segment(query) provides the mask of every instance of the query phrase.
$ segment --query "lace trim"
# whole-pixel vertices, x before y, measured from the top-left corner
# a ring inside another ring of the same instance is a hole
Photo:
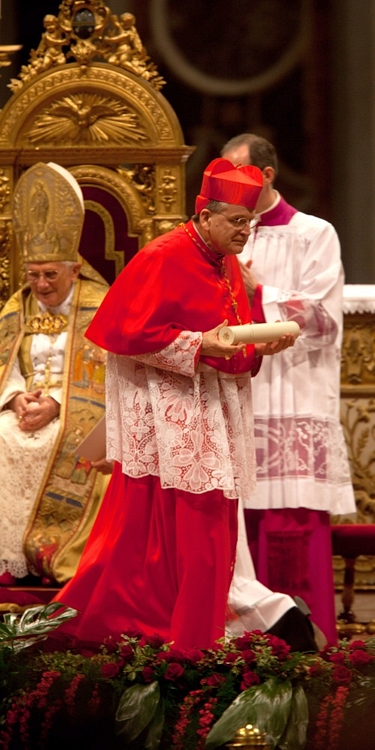
[[[255,434],[257,465],[257,474],[259,478],[279,479],[303,477],[312,477],[317,480],[334,484],[344,484],[351,481],[346,447],[341,429],[336,423],[332,421],[301,416],[297,417],[270,418],[265,420],[256,419]]]
[[[135,359],[111,354],[107,358],[107,445],[109,458],[122,462],[123,471],[134,478],[150,474],[160,477],[162,488],[172,487],[196,493],[219,489],[228,497],[249,497],[254,486],[255,466],[253,451],[253,421],[251,407],[251,382],[248,374],[230,380],[214,369],[186,377],[185,373],[192,373],[201,338],[197,333],[184,332],[175,341],[161,352]],[[146,364],[146,360],[163,365],[167,370]]]

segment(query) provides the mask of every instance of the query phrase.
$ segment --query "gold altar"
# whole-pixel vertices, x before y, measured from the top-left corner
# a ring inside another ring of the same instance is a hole
[[[355,520],[359,523],[375,523],[375,325],[375,285],[345,285],[344,290],[344,330],[341,367],[341,419],[347,446],[357,507],[357,516]],[[355,560],[355,589],[375,589],[375,548],[373,556],[360,556]],[[342,581],[344,563],[341,558],[334,558],[335,582],[339,585]],[[345,522],[344,517],[338,521]]]

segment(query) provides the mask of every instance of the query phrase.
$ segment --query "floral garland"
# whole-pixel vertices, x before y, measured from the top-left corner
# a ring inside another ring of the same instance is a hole
[[[350,642],[343,640],[336,646],[327,646],[317,654],[292,653],[284,641],[257,630],[238,638],[221,640],[213,649],[182,651],[158,639],[125,634],[119,644],[109,638],[98,652],[74,648],[49,651],[48,643],[35,643],[23,654],[7,645],[0,646],[0,747],[4,750],[64,747],[78,735],[82,745],[98,750],[108,746],[140,749],[146,747],[156,750],[213,750],[230,741],[238,729],[249,723],[265,732],[270,748],[285,747],[294,750],[347,750],[359,747],[363,750],[373,750],[375,738],[375,640]]]

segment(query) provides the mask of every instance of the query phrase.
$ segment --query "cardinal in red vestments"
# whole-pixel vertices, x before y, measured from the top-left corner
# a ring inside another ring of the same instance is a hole
[[[64,625],[64,630],[82,641],[100,643],[109,636],[119,639],[122,633],[156,634],[180,648],[209,648],[224,635],[227,597],[233,571],[237,532],[237,502],[247,498],[254,488],[255,467],[250,378],[258,371],[263,354],[274,354],[292,344],[295,338],[288,336],[268,344],[247,345],[222,343],[218,334],[223,325],[238,325],[251,322],[250,310],[237,258],[248,238],[254,209],[262,184],[262,172],[253,166],[235,167],[226,159],[216,159],[206,168],[193,219],[148,243],[126,266],[109,291],[86,333],[87,338],[108,351],[106,383],[107,458],[114,461],[113,475],[75,577],[58,593],[57,600],[80,611],[78,616]]]

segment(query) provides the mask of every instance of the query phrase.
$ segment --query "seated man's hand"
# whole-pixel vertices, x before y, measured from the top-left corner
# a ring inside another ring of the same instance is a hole
[[[19,426],[22,431],[31,432],[41,429],[51,422],[51,421],[59,416],[60,410],[60,405],[50,396],[42,396],[39,391],[32,394],[18,394],[17,398],[22,395],[28,397],[33,396],[33,398],[28,398],[20,404],[17,404],[15,410],[19,420]]]

